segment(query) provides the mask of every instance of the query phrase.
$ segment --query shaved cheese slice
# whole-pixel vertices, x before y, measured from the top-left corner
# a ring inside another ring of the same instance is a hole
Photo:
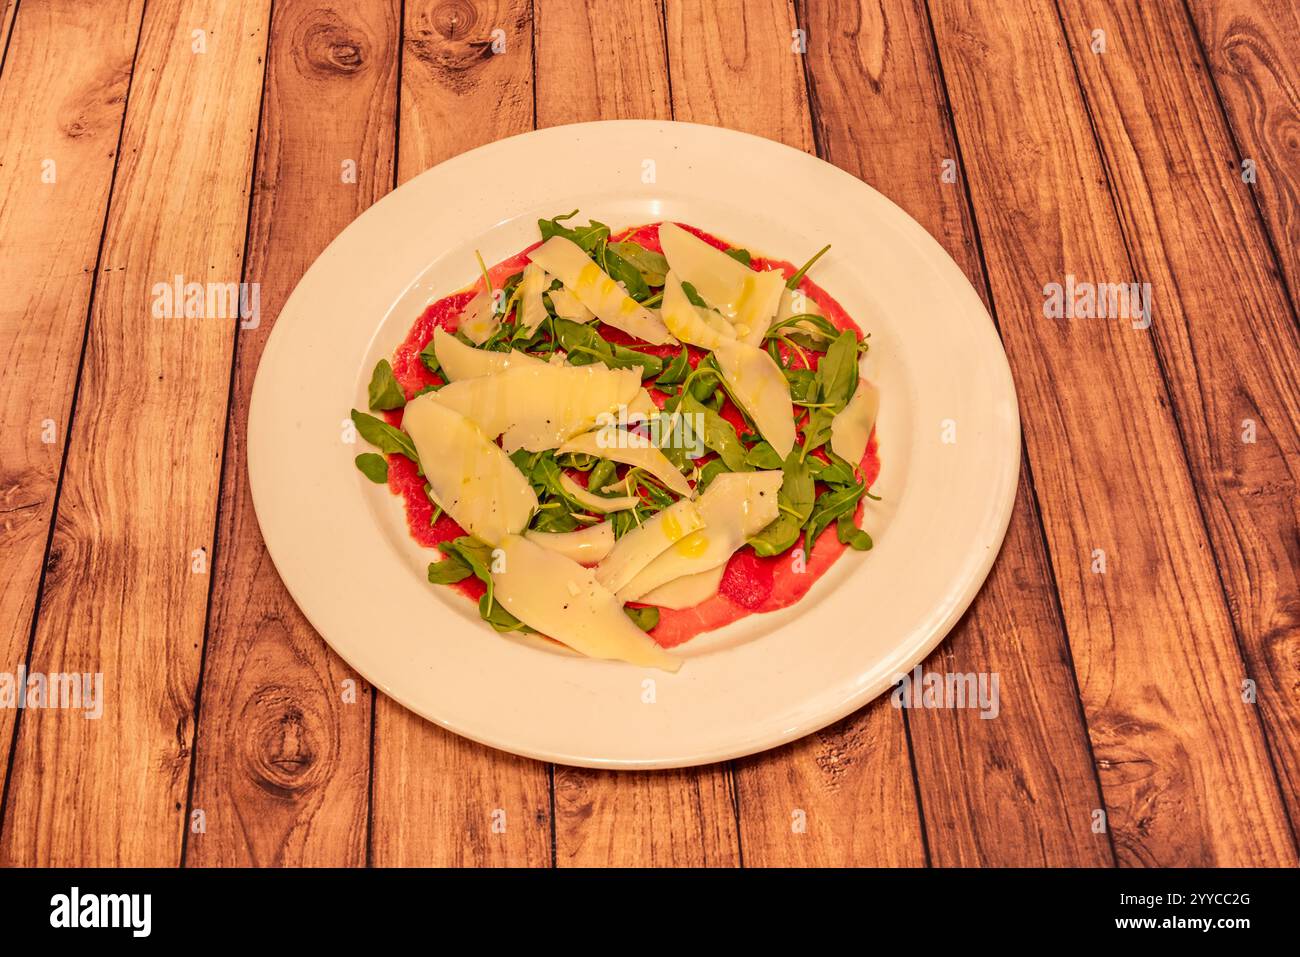
[[[570,291],[603,322],[652,344],[664,344],[671,338],[661,319],[634,300],[577,245],[565,237],[554,236],[528,254],[532,261],[559,278]]]
[[[675,610],[693,607],[711,598],[718,592],[726,567],[724,563],[712,569],[692,574],[684,575],[649,591],[638,600],[643,603]]]
[[[525,534],[525,538],[583,565],[595,565],[607,557],[616,544],[613,525],[607,521],[581,529],[569,532],[549,533],[529,530]]]
[[[458,329],[476,345],[482,345],[500,326],[501,318],[494,308],[494,297],[485,290],[476,295],[465,307],[458,320]]]
[[[673,271],[669,271],[666,276],[663,292],[662,317],[669,331],[679,340],[711,351],[724,341],[737,338],[735,331],[719,316],[720,324],[726,328],[725,332],[708,322],[697,307],[690,301]]]
[[[736,316],[732,321],[738,338],[756,347],[762,343],[777,310],[782,293],[786,290],[784,274],[776,270],[754,272],[754,278],[746,289]]]
[[[831,450],[856,469],[864,454],[877,416],[879,404],[879,390],[870,382],[863,377],[846,407],[833,418],[831,425]]]
[[[596,578],[612,591],[618,591],[655,558],[676,542],[704,526],[704,521],[694,503],[687,499],[683,499],[659,512],[639,527],[627,531],[617,542],[607,557],[596,568]]]
[[[796,431],[789,384],[780,368],[767,352],[757,347],[740,342],[719,343],[713,355],[731,395],[783,460],[794,446]]]
[[[588,657],[617,660],[673,672],[680,668],[681,660],[662,649],[625,614],[618,599],[596,579],[592,571],[525,538],[512,535],[501,541],[502,571],[492,573],[495,599],[511,614],[529,626]]]
[[[596,316],[569,290],[562,287],[548,291],[553,306],[558,317],[581,323],[591,322]]]
[[[437,393],[427,393],[408,402],[404,408],[402,425],[413,441],[433,498],[467,533],[493,546],[507,535],[523,531],[539,504],[530,483],[510,460],[507,454],[493,442],[471,421],[436,401]]]
[[[603,415],[611,414],[632,400],[640,387],[640,373],[634,369],[613,369],[597,364],[578,367],[542,363],[507,369],[498,374],[457,381],[431,394],[441,404],[471,419],[490,437],[501,436],[506,453],[522,448],[532,451],[557,448],[565,439],[592,428]]]
[[[755,271],[672,222],[660,225],[659,236],[664,256],[680,281],[689,282],[704,300],[730,320],[738,337],[752,345],[760,344],[778,309],[786,279],[778,270]]]
[[[823,312],[817,302],[801,290],[791,290],[787,288],[783,292],[774,322],[781,322],[796,315],[813,315],[822,316]],[[815,327],[807,326],[807,330],[816,333]],[[799,324],[796,328],[806,328]]]
[[[780,470],[744,473],[723,473],[714,478],[696,503],[706,527],[681,539],[658,556],[617,593],[621,601],[639,601],[656,589],[681,577],[709,570],[722,565],[750,537],[775,520],[778,514],[777,498],[784,476]]]
[[[604,514],[633,508],[639,504],[639,497],[633,496],[611,497],[607,498],[597,495],[580,485],[566,474],[562,474],[560,480],[561,485],[567,494],[591,511]]]
[[[695,306],[696,312],[710,329],[729,340],[737,338],[737,329],[730,322],[714,309],[702,306]]]
[[[531,263],[524,268],[518,288],[519,303],[516,323],[531,335],[548,315],[541,295],[549,286],[550,280],[543,269],[535,263]]]
[[[576,436],[563,444],[559,449],[560,453],[578,452],[604,458],[643,469],[661,482],[672,491],[689,498],[693,496],[693,492],[685,477],[649,439],[637,433],[611,428],[603,428],[595,431]]]
[[[434,352],[445,378],[450,382],[502,372],[514,366],[543,365],[544,361],[520,351],[500,352],[474,348],[464,343],[441,327],[434,331]]]
[[[627,408],[629,419],[633,417],[649,418],[657,414],[660,410],[646,388],[641,388]]]

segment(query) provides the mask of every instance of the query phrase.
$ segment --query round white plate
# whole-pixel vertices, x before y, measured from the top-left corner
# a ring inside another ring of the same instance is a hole
[[[991,568],[1009,521],[1019,470],[1019,421],[1012,379],[995,327],[965,276],[934,239],[890,201],[847,173],[795,149],[738,132],[675,122],[613,121],[548,128],[481,147],[430,169],[377,203],[340,234],[306,273],[275,322],[256,378],[249,420],[249,473],[259,525],[280,575],[311,623],[343,658],[385,694],[457,734],[518,754],[573,765],[616,768],[678,767],[717,761],[767,749],[815,731],[863,706],[926,656],[967,608]],[[493,632],[459,594],[426,582],[425,567],[436,555],[408,538],[400,499],[362,477],[351,460],[368,446],[345,442],[349,408],[365,409],[368,378],[376,361],[391,354],[425,304],[474,281],[476,248],[490,264],[515,253],[538,237],[536,220],[575,209],[614,228],[663,220],[685,221],[767,256],[800,262],[828,242],[833,246],[812,273],[872,337],[864,370],[882,389],[878,432],[882,470],[864,524],[876,541],[873,551],[846,553],[801,602],[781,612],[752,616],[680,648],[687,660],[677,675],[580,657]]]

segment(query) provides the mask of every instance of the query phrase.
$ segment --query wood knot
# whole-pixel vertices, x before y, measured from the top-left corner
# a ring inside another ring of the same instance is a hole
[[[300,47],[304,52],[308,71],[326,75],[352,75],[363,69],[368,59],[368,52],[364,40],[353,35],[342,22],[331,16],[324,20],[310,24],[305,30],[300,42]]]
[[[322,760],[322,754],[328,755],[333,749],[329,722],[319,713],[303,705],[304,694],[298,688],[270,685],[259,688],[247,701],[241,712],[239,724],[244,736],[241,753],[247,774],[263,790],[280,797],[291,797],[314,788],[327,773],[328,761]]]
[[[474,4],[466,0],[448,0],[434,7],[429,16],[430,23],[434,31],[445,39],[452,40],[465,39],[474,26],[478,18],[478,14]]]
[[[429,67],[434,76],[454,93],[461,95],[473,91],[477,76],[476,68],[493,59],[492,23],[479,23],[479,14],[473,5],[463,0],[450,0],[435,7],[424,21],[426,25],[408,33],[407,46],[412,56]]]

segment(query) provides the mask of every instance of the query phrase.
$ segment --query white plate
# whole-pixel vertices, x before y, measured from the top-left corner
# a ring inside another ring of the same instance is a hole
[[[616,120],[551,128],[489,144],[432,168],[383,199],[343,231],[308,270],[275,322],[256,378],[249,420],[249,470],[255,509],[271,555],[291,594],[326,641],[373,685],[415,712],[461,735],[518,754],[572,765],[618,768],[686,767],[752,753],[798,738],[847,715],[887,689],[941,640],[973,599],[991,567],[1009,521],[1019,470],[1019,423],[1013,382],[994,326],[967,279],[934,239],[886,198],[843,171],[792,148],[741,133],[691,124]],[[538,237],[536,220],[576,208],[616,228],[667,219],[687,222],[768,256],[799,262],[828,242],[833,246],[812,274],[872,336],[866,371],[882,389],[878,431],[882,469],[865,524],[877,543],[869,553],[847,552],[802,601],[779,613],[752,616],[679,649],[688,659],[677,675],[578,657],[493,633],[463,597],[427,582],[424,569],[434,555],[408,538],[400,499],[363,478],[351,460],[367,446],[342,441],[350,407],[364,409],[369,375],[378,359],[391,354],[425,304],[474,281],[476,248],[490,264],[513,254]]]

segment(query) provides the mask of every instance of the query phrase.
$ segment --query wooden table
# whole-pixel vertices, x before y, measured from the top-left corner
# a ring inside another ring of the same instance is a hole
[[[1300,13],[1290,0],[949,0],[656,2],[195,0],[8,0],[0,17],[0,352],[4,357],[0,483],[0,669],[105,674],[105,714],[0,708],[3,863],[86,865],[1296,865],[1300,803],[1300,330]],[[612,117],[674,118],[747,130],[817,154],[882,190],[940,239],[987,301],[1006,346],[1020,395],[1026,453],[1018,501],[1001,558],[971,611],[925,666],[936,672],[998,672],[1003,700],[995,721],[970,710],[897,710],[884,698],[837,725],[770,754],[696,770],[622,775],[547,766],[470,745],[375,695],[317,636],[285,592],[259,538],[245,475],[245,423],[254,371],[280,305],[323,246],[366,207],[425,168],[480,144],[536,127]],[[154,318],[152,289],[175,278],[260,283],[261,323]],[[1044,317],[1045,285],[1075,281],[1151,283],[1152,321]]]

